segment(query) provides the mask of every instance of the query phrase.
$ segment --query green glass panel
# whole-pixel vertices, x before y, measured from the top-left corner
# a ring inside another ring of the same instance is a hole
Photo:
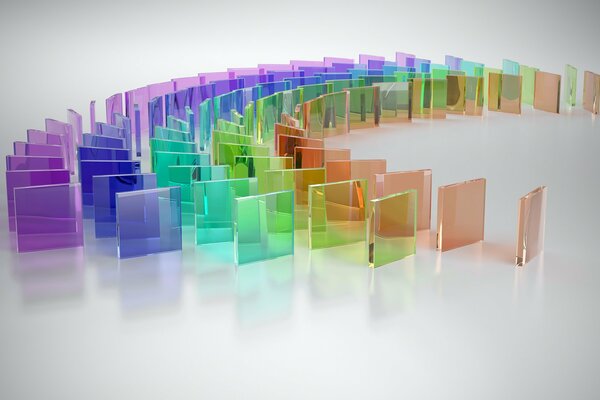
[[[522,103],[530,105],[533,105],[534,98],[535,82],[535,73],[540,70],[537,68],[531,67],[524,65],[520,65],[520,74],[522,77]]]
[[[250,156],[236,156],[235,159],[233,171],[233,176],[236,178],[256,177],[258,181],[258,193],[260,194],[267,193],[267,184],[265,175],[265,171],[269,170],[290,169],[293,165],[293,157],[272,157]]]
[[[294,251],[294,192],[290,190],[247,197],[234,198],[233,215],[234,245],[234,257],[236,265],[275,258],[287,255],[293,255]]]
[[[372,86],[376,83],[387,82],[395,82],[396,80],[396,76],[394,75],[367,75],[365,76],[360,76],[359,79],[362,79],[364,83],[363,86]]]
[[[413,78],[412,81],[413,85],[411,106],[412,104],[412,118],[430,118],[432,115],[432,79]]]
[[[169,177],[168,186],[178,186],[181,188],[182,220],[184,225],[194,225],[194,220],[193,216],[194,210],[194,194],[192,184],[197,181],[220,180],[229,179],[231,175],[229,166],[203,166],[173,165],[168,167]]]
[[[417,193],[415,189],[369,201],[368,241],[369,267],[378,267],[399,260],[416,253],[417,201]]]
[[[363,87],[364,85],[364,81],[360,79],[343,79],[339,80],[331,80],[326,83],[328,83],[332,85],[332,93],[339,92],[343,91],[344,89],[358,87]]]
[[[345,245],[365,240],[366,225],[367,181],[360,179],[309,186],[309,248],[314,249]]]
[[[385,122],[399,122],[410,121],[412,117],[411,112],[411,102],[412,82],[385,82],[376,84],[380,89],[381,120]]]
[[[297,106],[303,103],[303,93],[301,88],[296,88],[298,89],[288,90],[281,92],[282,96],[282,113],[285,113],[291,116],[295,115],[296,106]]]
[[[327,94],[307,102],[303,106],[303,113],[305,117],[304,124],[305,134],[310,138],[317,139],[349,133],[348,111],[349,107],[349,95],[347,91]]]
[[[175,141],[192,142],[191,134],[187,131],[182,131],[163,127],[159,126],[155,126],[154,131],[154,138],[159,139]]]
[[[157,178],[157,187],[164,187],[168,186],[169,178],[169,166],[175,165],[210,166],[210,157],[208,153],[189,153],[167,152],[157,151],[154,155],[153,173],[155,171]]]
[[[235,162],[235,156],[263,156],[267,157],[271,155],[271,150],[268,146],[256,145],[250,145],[230,143],[219,143],[218,148],[218,165],[229,165],[233,169]]]
[[[256,107],[257,131],[257,143],[261,144],[264,143],[271,143],[274,139],[274,125],[281,121],[281,114],[283,110],[282,94],[281,92],[256,100]]]
[[[446,77],[449,73],[449,66],[442,64],[435,64],[435,63],[430,65],[430,69],[431,73],[433,79],[445,79]]]
[[[309,101],[328,93],[332,93],[333,85],[328,82],[328,83],[309,85],[305,85],[297,87],[302,90],[302,101],[305,102]]]
[[[220,155],[218,151],[220,143],[229,143],[251,145],[253,142],[253,138],[250,136],[227,132],[223,131],[215,130],[212,134],[212,138],[211,149],[213,157],[213,164],[218,165],[220,164],[218,156]]]
[[[210,142],[211,135],[212,129],[212,99],[207,99],[201,103],[198,108],[199,124],[199,135],[200,149],[205,150],[208,146]]]
[[[172,152],[183,153],[195,153],[198,151],[197,144],[189,142],[175,141],[152,138],[148,141],[150,141],[150,161],[153,173],[154,171],[154,153],[158,151]]]
[[[237,110],[233,109],[230,112],[231,123],[232,122],[238,125],[245,125],[244,122],[244,116],[240,114]]]
[[[246,106],[244,110],[244,118],[245,134],[253,138],[255,130],[255,119],[254,102],[249,102]]]
[[[446,118],[447,98],[447,79],[432,79],[432,118]]]
[[[345,89],[345,91],[349,93],[349,112],[348,114],[350,129],[372,128],[378,126],[381,112],[379,86],[367,86],[363,87]]]
[[[257,194],[257,182],[256,178],[217,180],[193,182],[196,241],[197,244],[215,243],[233,241],[232,209],[234,199],[238,197],[252,196]]]
[[[305,169],[293,169],[271,170],[265,170],[266,192],[274,192],[288,190],[294,190],[295,202],[295,217],[294,219],[295,229],[307,229],[308,225],[308,201],[309,185],[324,184],[326,181],[326,168],[307,168]]]
[[[223,119],[218,119],[216,125],[216,130],[217,130],[244,135],[245,133],[245,127]]]
[[[464,71],[467,76],[482,76],[484,71],[484,64],[470,61],[462,60],[461,63],[461,70]]]
[[[502,64],[502,72],[503,74],[516,75],[520,75],[520,67],[519,63],[511,60],[505,59],[503,59]]]
[[[563,96],[565,104],[573,108],[576,104],[577,80],[577,69],[571,65],[567,64],[565,67],[564,84],[564,91]]]

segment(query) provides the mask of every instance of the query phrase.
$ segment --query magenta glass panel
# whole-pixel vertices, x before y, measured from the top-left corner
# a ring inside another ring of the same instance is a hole
[[[211,72],[201,73],[197,75],[204,81],[201,83],[210,83],[211,81],[220,80],[224,80],[233,79],[235,74],[231,72],[224,71],[222,72]]]
[[[82,137],[83,131],[83,119],[81,115],[73,110],[69,109],[67,111],[67,119],[68,123],[72,126],[74,140],[75,142],[75,146],[83,145],[83,141]]]
[[[354,65],[354,60],[349,58],[326,57],[325,58],[324,56],[323,62],[325,66],[329,67],[333,67],[334,63],[339,64],[349,64]]]
[[[45,119],[45,132],[51,133],[60,134],[64,136],[63,144],[64,144],[66,153],[65,160],[68,166],[68,168],[71,174],[74,174],[75,170],[75,147],[73,137],[73,132],[72,127],[70,124],[52,119]]]
[[[14,155],[23,156],[37,156],[58,157],[63,158],[64,150],[62,146],[55,145],[41,144],[22,142],[18,141],[13,143]]]
[[[15,222],[18,252],[27,252],[84,246],[81,198],[81,187],[79,183],[14,188],[14,202]]]
[[[9,222],[9,227],[10,231],[15,231],[14,206],[14,189],[19,187],[36,186],[55,184],[70,183],[70,175],[68,170],[64,169],[60,169],[58,170],[28,170],[6,171],[7,207]]]
[[[118,93],[113,95],[106,99],[105,103],[106,107],[106,122],[112,125],[115,125],[115,121],[114,117],[114,113],[123,114],[123,98],[122,93]]]
[[[33,170],[56,169],[64,169],[64,159],[60,157],[36,156],[8,155],[6,155],[6,171],[19,170]]]

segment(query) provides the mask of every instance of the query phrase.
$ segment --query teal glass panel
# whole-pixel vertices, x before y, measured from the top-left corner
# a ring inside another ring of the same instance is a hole
[[[158,151],[160,152],[155,152],[154,157],[153,172],[155,172],[157,176],[157,183],[158,187],[164,187],[168,186],[169,178],[169,166],[176,165],[185,165],[210,166],[210,157],[208,153],[188,153],[164,152]]]
[[[520,75],[520,64],[517,62],[511,60],[505,59],[503,59],[502,64],[502,73],[505,74],[516,75]]]

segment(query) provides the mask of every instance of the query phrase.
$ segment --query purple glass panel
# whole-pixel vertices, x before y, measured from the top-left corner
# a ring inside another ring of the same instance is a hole
[[[396,63],[398,66],[413,67],[414,67],[415,54],[412,54],[400,52],[396,52]]]
[[[126,148],[133,152],[133,144],[131,120],[127,117],[119,113],[115,113],[113,116],[115,127],[121,129],[124,136],[123,137],[126,143]]]
[[[123,98],[122,93],[117,93],[106,99],[105,103],[106,105],[106,122],[110,124],[115,125],[115,121],[114,117],[114,113],[123,114]]]
[[[141,136],[141,113],[138,104],[134,105],[134,116],[135,138],[135,148],[137,157],[141,157],[142,155]]]
[[[292,65],[293,69],[297,69],[296,70],[300,69],[300,67],[323,67],[325,62],[321,61],[301,60],[290,60],[290,65]]]
[[[33,170],[56,169],[64,169],[64,159],[60,157],[34,156],[8,155],[6,157],[6,171],[19,170]]]
[[[333,63],[332,67],[334,71],[332,72],[344,73],[348,71],[350,69],[354,69],[357,65],[353,63]]]
[[[154,97],[148,104],[148,115],[149,137],[152,138],[154,137],[154,126],[164,126],[163,109],[163,97]]]
[[[290,64],[258,64],[258,68],[261,68],[268,72],[271,71],[289,71],[294,69],[292,65]]]
[[[98,135],[110,137],[115,138],[120,138],[124,139],[125,143],[125,148],[132,150],[132,143],[131,130],[126,130],[125,128],[121,128],[117,126],[111,125],[105,123],[97,122],[96,125],[96,131]]]
[[[258,68],[248,67],[246,68],[228,68],[227,71],[234,74],[233,77],[236,78],[244,76],[255,75],[260,75],[264,74],[265,69],[257,67]]]
[[[93,161],[87,160],[85,161],[80,161],[80,180],[82,187],[82,195],[83,205],[93,205],[93,176],[106,175],[135,174],[140,173],[140,161]]]
[[[201,83],[209,83],[216,80],[224,80],[233,79],[235,74],[232,72],[223,71],[225,72],[210,72],[202,73],[198,74],[199,77],[205,80]]]
[[[141,88],[135,89],[126,93],[126,115],[131,119],[134,115],[134,106],[137,104],[139,108],[141,116],[141,134],[148,134],[148,107],[147,107],[149,99],[148,94],[148,87],[143,87]]]
[[[173,116],[179,119],[185,119],[185,106],[191,106],[191,98],[190,100],[191,91],[187,89],[183,89],[172,93],[165,94],[165,98],[166,116]]]
[[[112,148],[96,147],[80,146],[78,150],[78,157],[80,161],[85,160],[131,160],[131,151],[127,149],[116,149]]]
[[[365,54],[359,54],[359,64],[363,64],[367,65],[367,68],[371,68],[370,62],[371,63],[373,63],[373,69],[381,69],[385,61],[385,57]]]
[[[461,66],[462,58],[449,55],[445,55],[445,65],[447,65],[448,66],[450,70],[457,70],[455,71],[461,70]]]
[[[89,111],[90,117],[90,132],[93,134],[95,134],[95,126],[96,122],[95,113],[95,100],[91,100],[93,101],[90,101],[90,107]]]
[[[15,188],[14,193],[14,201],[17,248],[17,252],[27,252],[83,246],[84,242],[81,200],[81,187],[78,183]]]
[[[163,97],[168,93],[171,93],[175,91],[174,87],[174,83],[171,81],[167,81],[169,82],[165,82],[148,85],[148,99],[153,99],[160,96],[163,101],[162,107],[161,109],[163,113],[162,116],[163,120],[166,119],[165,111],[164,106],[164,101]]]
[[[327,73],[317,74],[321,79],[321,81],[324,83],[330,80],[341,80],[352,79],[352,74],[350,73],[342,72],[344,73],[338,72],[331,72]]]
[[[199,86],[201,83],[200,84],[200,79],[197,75],[195,76],[177,78],[171,79],[174,84],[174,91],[178,91],[190,88],[195,86]]]
[[[261,83],[273,82],[273,74],[262,74],[258,75],[243,75],[238,77],[243,80],[243,87],[245,88],[249,88],[257,85]]]
[[[334,63],[343,64],[347,64],[354,65],[354,60],[349,58],[328,57],[324,57],[323,61],[325,66],[332,67],[334,66]]]
[[[291,89],[295,89],[299,86],[308,85],[318,84],[321,83],[321,78],[318,76],[309,76],[305,77],[287,78],[283,80],[291,83]]]
[[[328,67],[318,67],[306,66],[302,66],[298,68],[300,69],[298,70],[304,71],[304,77],[313,76],[316,74],[321,73],[334,72],[334,68]]]
[[[43,144],[47,144],[63,146],[63,136],[59,134],[54,134],[43,131],[33,129],[29,129],[27,132],[27,141],[30,143]]]
[[[237,79],[219,80],[210,82],[214,84],[215,96],[219,96],[244,87],[244,81],[240,78],[235,78]]]
[[[111,148],[122,149],[126,148],[125,140],[121,138],[114,138],[107,136],[95,135],[84,133],[83,136],[83,146]]]
[[[270,70],[269,69],[268,74],[273,75],[273,81],[281,81],[285,79],[285,78],[296,77],[300,77],[304,76],[304,71],[282,70]]]
[[[81,115],[73,110],[69,109],[67,111],[67,119],[68,123],[72,126],[74,139],[75,141],[75,146],[82,145],[83,123],[83,119]]]
[[[19,187],[36,186],[69,183],[70,179],[70,174],[68,170],[64,169],[60,169],[56,170],[28,170],[6,171],[7,204],[7,208],[9,220],[9,227],[10,231],[15,231],[14,206],[14,189]]]
[[[13,143],[14,151],[14,155],[25,156],[39,156],[56,157],[63,158],[64,151],[62,146],[55,145],[41,144],[22,142],[18,141]]]
[[[431,64],[431,60],[423,59],[419,58],[415,58],[414,61],[414,66],[417,72],[429,72],[429,65]]]
[[[69,171],[74,175],[75,169],[75,146],[73,138],[73,132],[72,127],[70,124],[52,119],[45,119],[45,132],[51,133],[60,134],[64,136],[63,144],[64,144],[66,153],[65,160],[68,166]]]

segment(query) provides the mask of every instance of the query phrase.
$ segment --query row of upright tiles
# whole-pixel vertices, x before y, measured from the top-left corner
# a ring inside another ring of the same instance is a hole
[[[349,149],[326,149],[324,138],[378,125],[380,121],[390,122],[409,121],[413,118],[445,118],[446,113],[481,115],[486,102],[489,110],[520,113],[522,103],[550,112],[560,112],[561,77],[504,59],[502,71],[447,55],[444,65],[399,52],[394,63],[377,56],[359,55],[359,65],[348,59],[326,57],[322,62],[296,61],[203,74],[151,85],[112,96],[106,100],[106,123],[95,121],[95,101],[90,103],[90,133],[84,133],[81,115],[69,109],[67,123],[48,119],[44,131],[28,130],[26,142],[15,142],[14,155],[7,156],[7,187],[9,227],[17,232],[17,251],[32,251],[83,245],[82,217],[94,217],[96,238],[116,237],[119,258],[182,249],[182,225],[194,225],[196,244],[233,241],[236,264],[293,254],[295,230],[307,230],[311,249],[366,241],[370,266],[379,266],[415,253],[416,230],[430,228],[431,202],[431,170],[388,172],[385,160],[351,160]],[[486,180],[480,179],[439,188],[437,248],[444,251],[483,240]],[[521,265],[543,249],[546,187],[540,187],[520,199],[516,262]],[[585,71],[583,108],[597,114],[600,76]],[[563,100],[569,108],[576,104],[577,69],[566,65]],[[141,153],[149,149],[152,174],[141,174]],[[69,183],[77,171],[80,183]]]

